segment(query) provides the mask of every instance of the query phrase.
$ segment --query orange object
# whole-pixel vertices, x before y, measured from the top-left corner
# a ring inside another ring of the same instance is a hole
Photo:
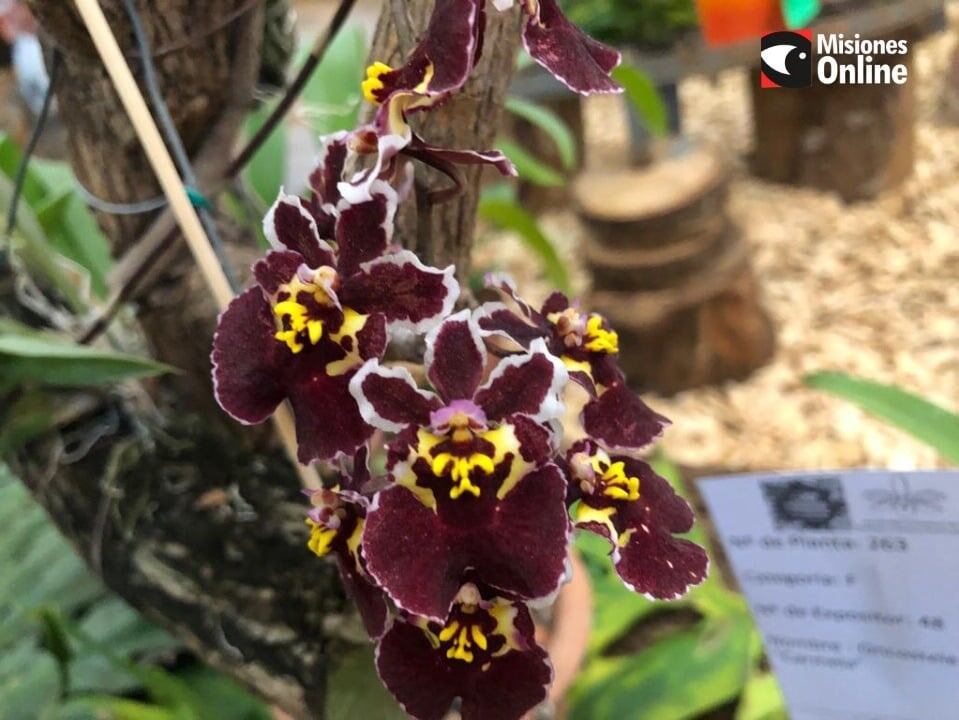
[[[696,0],[703,34],[707,42],[712,45],[723,45],[760,37],[768,33],[785,29],[785,23],[781,9],[781,0]]]

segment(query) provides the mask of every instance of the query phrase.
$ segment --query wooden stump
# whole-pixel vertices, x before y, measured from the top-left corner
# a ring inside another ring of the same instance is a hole
[[[909,69],[909,81],[902,85],[818,85],[802,90],[764,90],[759,87],[759,69],[754,70],[755,82],[750,81],[755,119],[755,151],[752,168],[757,176],[771,181],[812,187],[837,193],[847,202],[871,199],[888,189],[896,187],[912,174],[915,158],[916,99],[917,78],[914,63],[915,45],[906,56],[877,56],[876,62],[893,64],[904,63]],[[904,32],[893,37],[914,40],[915,34]]]
[[[771,321],[762,307],[751,265],[749,247],[727,215],[728,174],[714,156],[702,150],[693,150],[646,168],[582,176],[574,186],[579,215],[590,230],[584,254],[595,279],[589,307],[607,316],[620,335],[623,367],[631,383],[641,389],[670,395],[688,388],[744,377],[769,360],[775,344]]]

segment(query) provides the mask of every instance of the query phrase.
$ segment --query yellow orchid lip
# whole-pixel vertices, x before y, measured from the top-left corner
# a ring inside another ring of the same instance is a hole
[[[280,286],[276,294],[278,300],[274,301],[272,309],[278,328],[274,336],[279,341],[285,343],[294,355],[302,352],[307,341],[312,345],[316,345],[324,336],[324,322],[318,318],[312,317],[310,309],[303,301],[309,298],[322,307],[335,307],[337,303],[332,293],[337,281],[337,274],[334,268],[325,266],[310,272],[313,276],[305,279],[300,272],[292,278],[289,283]]]

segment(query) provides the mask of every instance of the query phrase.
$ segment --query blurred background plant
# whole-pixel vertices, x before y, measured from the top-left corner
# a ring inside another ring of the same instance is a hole
[[[655,48],[667,46],[698,26],[698,18],[694,0],[644,0],[640,3],[633,0],[563,0],[562,4],[571,20],[596,38],[620,46],[641,46]]]

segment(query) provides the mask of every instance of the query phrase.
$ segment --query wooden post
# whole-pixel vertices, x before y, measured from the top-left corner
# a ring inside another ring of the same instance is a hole
[[[642,169],[582,176],[574,187],[579,213],[590,231],[584,255],[595,279],[589,307],[607,316],[620,335],[621,361],[631,383],[641,390],[672,394],[688,388],[746,376],[769,360],[775,345],[771,323],[762,306],[751,268],[750,249],[725,212],[729,175],[712,153],[695,149]]]

